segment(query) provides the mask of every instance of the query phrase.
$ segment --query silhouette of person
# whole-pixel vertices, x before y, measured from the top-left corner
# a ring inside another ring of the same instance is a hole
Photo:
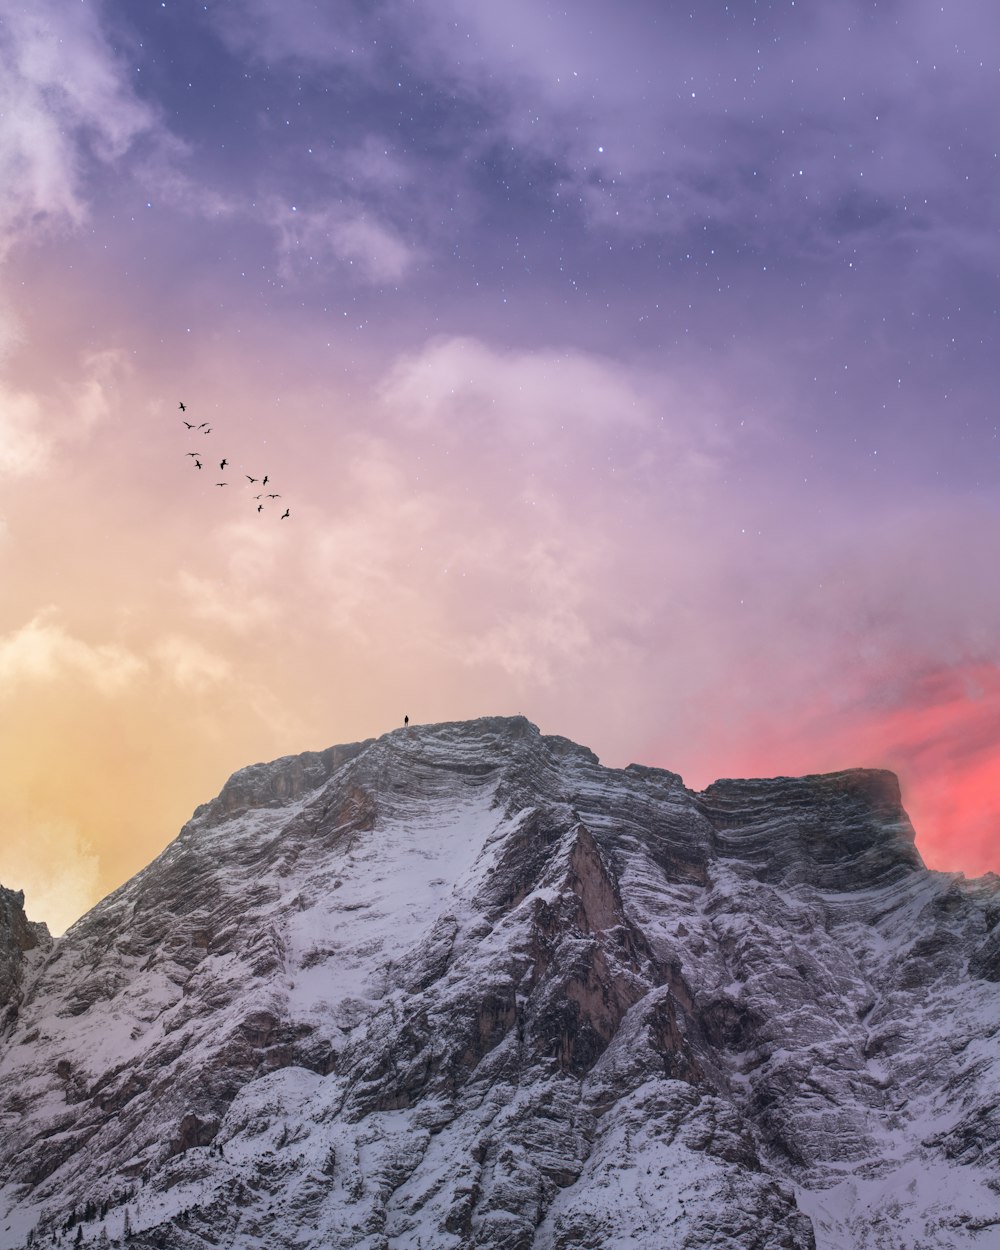
[[[408,715],[404,715],[404,727],[408,727],[409,719]]]

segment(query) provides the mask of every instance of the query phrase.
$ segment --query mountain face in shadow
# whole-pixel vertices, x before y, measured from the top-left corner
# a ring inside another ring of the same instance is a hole
[[[1000,1233],[1000,1008],[1000,882],[993,875],[974,882],[923,867],[893,774],[865,769],[801,778],[720,781],[695,794],[673,773],[641,766],[607,770],[588,749],[540,732],[520,717],[397,729],[379,739],[246,767],[191,819],[161,856],[56,940],[24,918],[22,896],[0,889],[0,1248],[84,1245],[243,1250],[573,1250],[672,1247],[694,1250],[980,1249]]]

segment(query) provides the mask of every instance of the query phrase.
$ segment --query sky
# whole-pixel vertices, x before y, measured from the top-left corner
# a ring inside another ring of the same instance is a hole
[[[375,736],[400,724],[516,714],[592,748],[608,766],[662,765],[700,789],[717,777],[788,775],[864,766],[894,769],[928,866],[975,875],[1000,868],[1000,443],[998,437],[1000,11],[992,0],[732,0],[551,3],[547,0],[0,0],[0,883],[25,891],[27,913],[58,931],[152,859],[234,770],[253,762]]]

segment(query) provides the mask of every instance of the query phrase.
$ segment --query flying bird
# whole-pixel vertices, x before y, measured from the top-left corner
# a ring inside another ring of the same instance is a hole
[[[262,492],[252,496],[257,503],[257,513],[264,511],[264,505],[261,501],[265,498],[272,500],[282,498],[279,492],[266,493]],[[182,419],[186,429],[209,434],[213,431],[208,422],[195,423]],[[270,483],[270,477],[266,473],[261,480],[249,474],[243,474],[247,481],[252,485],[260,483],[264,488]],[[203,466],[200,452],[191,451],[184,454],[193,458],[196,469],[201,470]],[[229,458],[223,458],[219,463],[219,470],[223,472],[230,466]],[[187,406],[184,401],[179,401],[178,408],[184,414],[187,410]],[[279,519],[285,519],[290,517],[290,508],[286,508]],[[219,481],[214,484],[220,487],[231,484],[225,481]]]

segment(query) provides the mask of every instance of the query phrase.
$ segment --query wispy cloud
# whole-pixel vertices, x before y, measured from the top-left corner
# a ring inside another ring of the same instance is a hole
[[[393,5],[382,0],[363,6],[341,1],[319,8],[309,0],[284,0],[279,4],[271,0],[242,0],[239,4],[213,8],[211,19],[230,47],[241,55],[256,59],[286,59],[303,64],[366,66],[377,59],[377,46],[372,43],[370,27],[390,17]]]
[[[224,189],[203,172],[196,172],[196,154],[191,145],[183,142],[173,135],[161,130],[154,150],[137,158],[135,169],[137,179],[158,207],[164,204],[190,217],[214,221],[239,219],[247,215],[247,198],[228,188]]]
[[[377,218],[375,213],[349,204],[310,210],[296,206],[274,205],[269,215],[269,222],[277,237],[280,271],[288,278],[327,278],[331,272],[350,272],[362,282],[377,284],[401,282],[419,260],[420,250],[410,243],[393,227]]]
[[[87,163],[93,160],[108,164],[121,156],[140,134],[154,126],[154,113],[135,95],[123,65],[118,60],[101,28],[96,5],[67,6],[41,0],[30,6],[6,6],[0,33],[0,216],[0,257],[16,242],[46,226],[78,226],[87,215]]]
[[[13,389],[0,382],[0,476],[23,477],[37,472],[47,464],[51,444],[43,431],[41,403],[36,396]]]
[[[74,376],[59,378],[50,393],[24,391],[0,378],[0,477],[27,477],[45,471],[58,453],[88,440],[111,416],[116,388],[129,367],[126,357],[117,348],[85,353]]]
[[[433,103],[435,123],[454,138],[429,157],[452,191],[462,187],[466,201],[481,169],[504,161],[516,196],[523,192],[580,213],[590,226],[627,235],[680,236],[711,222],[802,256],[856,231],[855,245],[868,235],[950,249],[956,215],[990,245],[989,198],[976,191],[993,177],[993,149],[972,123],[993,109],[995,83],[975,50],[982,5],[962,16],[923,0],[908,7],[905,23],[890,8],[833,0],[767,15],[737,6],[683,14],[635,5],[607,20],[607,7],[595,2],[542,11],[528,0],[497,5],[483,0],[317,6],[246,0],[220,17],[231,45],[241,56],[283,60],[306,78],[337,68],[347,97],[363,102],[379,121],[391,112],[404,78]]]
[[[102,695],[113,696],[125,691],[146,669],[144,661],[117,643],[91,644],[73,636],[57,621],[54,607],[39,613],[23,626],[0,638],[0,692],[9,693],[11,689],[23,683],[50,683],[71,677],[81,679]]]
[[[468,336],[437,339],[396,362],[381,391],[384,402],[396,411],[401,422],[420,428],[432,428],[458,436],[481,435],[493,430],[512,438],[534,435],[545,438],[563,429],[625,432],[640,426],[648,431],[655,419],[653,394],[643,392],[633,374],[611,361],[576,351],[505,351]]]
[[[469,337],[437,338],[394,362],[378,392],[403,437],[431,439],[428,448],[438,449],[437,464],[448,471],[446,453],[464,459],[468,470],[474,467],[486,499],[510,491],[512,483],[535,499],[566,490],[569,481],[584,482],[592,502],[632,490],[629,508],[669,488],[675,502],[703,495],[727,458],[739,417],[724,388],[686,371],[648,368],[577,350],[509,350]],[[425,473],[433,472],[434,458],[425,457]]]
[[[171,635],[160,640],[154,645],[153,652],[156,660],[172,683],[185,690],[199,690],[222,683],[231,676],[232,666],[230,662],[194,639],[178,635]]]
[[[215,577],[199,577],[183,569],[178,576],[178,588],[185,606],[196,618],[222,626],[236,634],[247,634],[272,623],[280,613],[278,603],[272,596],[249,588],[241,579],[236,578],[220,583]]]

